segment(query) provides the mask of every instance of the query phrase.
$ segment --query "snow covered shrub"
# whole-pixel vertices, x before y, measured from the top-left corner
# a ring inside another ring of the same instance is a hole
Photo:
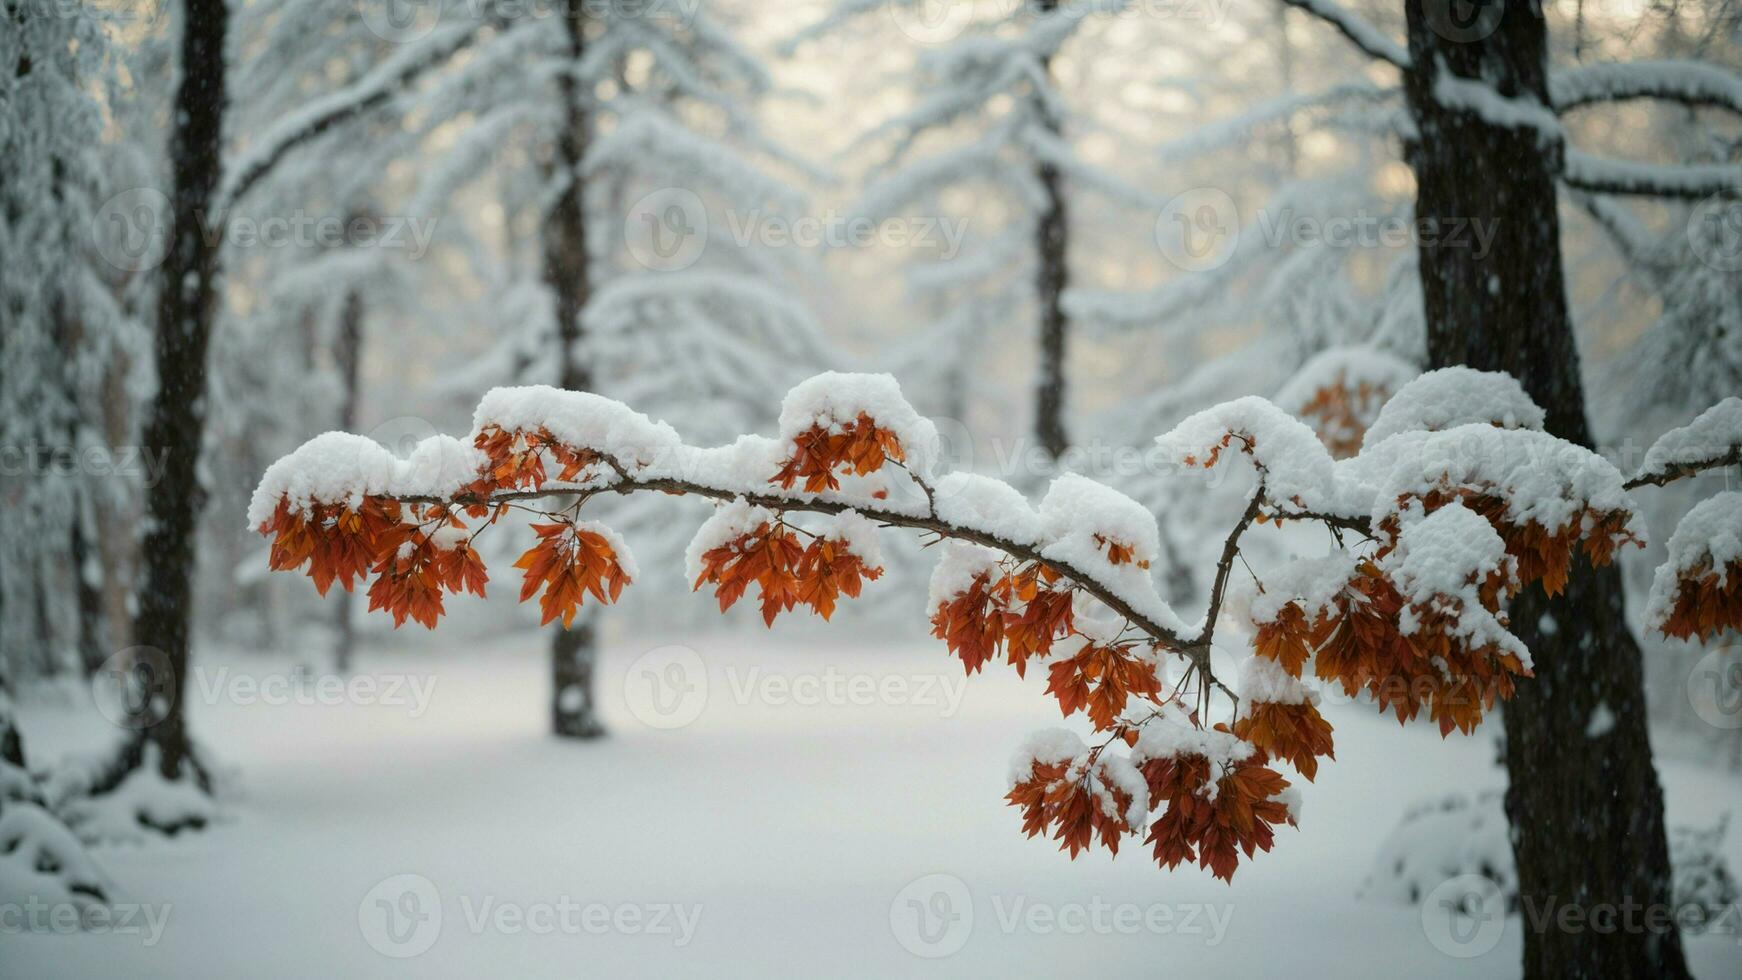
[[[1380,848],[1360,891],[1361,897],[1388,904],[1417,905],[1443,882],[1464,875],[1479,875],[1496,884],[1508,910],[1518,911],[1520,902],[1517,874],[1501,790],[1488,790],[1473,797],[1457,792],[1412,806]],[[1669,834],[1673,902],[1679,908],[1703,910],[1707,918],[1714,917],[1738,901],[1737,885],[1722,854],[1728,819],[1708,828],[1673,827]]]
[[[1283,767],[1310,781],[1335,747],[1310,677],[1370,695],[1382,710],[1468,732],[1531,671],[1531,652],[1507,629],[1506,600],[1526,588],[1562,589],[1575,552],[1600,565],[1645,536],[1627,491],[1631,484],[1603,457],[1540,431],[1542,414],[1511,378],[1459,369],[1429,373],[1403,386],[1379,413],[1355,456],[1335,461],[1312,429],[1262,398],[1244,398],[1195,414],[1158,440],[1162,453],[1186,468],[1250,466],[1257,476],[1242,515],[1225,539],[1205,617],[1191,625],[1162,600],[1148,570],[1160,550],[1152,513],[1123,494],[1076,474],[1058,477],[1037,505],[995,478],[944,471],[935,426],[915,412],[888,375],[823,374],[792,389],[781,407],[778,438],[745,435],[721,448],[686,446],[672,428],[598,395],[540,387],[494,389],[481,400],[468,438],[430,437],[402,460],[367,438],[333,432],[316,438],[269,468],[251,501],[249,523],[271,539],[271,567],[307,571],[319,590],[370,581],[371,607],[434,627],[448,592],[484,593],[488,576],[475,539],[516,511],[533,516],[539,542],[520,558],[523,601],[539,595],[544,621],[569,620],[587,599],[608,604],[639,577],[625,540],[580,513],[593,496],[656,491],[718,501],[689,548],[689,577],[727,609],[754,589],[767,624],[801,606],[825,617],[881,574],[876,539],[882,528],[907,528],[943,545],[927,605],[934,632],[971,675],[998,661],[1022,675],[1038,664],[1064,717],[1082,716],[1091,738],[1064,729],[1037,734],[1015,757],[1009,795],[1031,836],[1048,833],[1073,855],[1097,843],[1112,851],[1140,834],[1164,867],[1192,862],[1230,880],[1241,858],[1272,847],[1275,827],[1297,822],[1302,797]],[[1253,575],[1251,652],[1215,643],[1243,535],[1257,525],[1294,521],[1323,525],[1337,545],[1330,553]],[[1717,538],[1707,548],[1722,568],[1734,551]],[[1707,464],[1677,457],[1678,473]]]

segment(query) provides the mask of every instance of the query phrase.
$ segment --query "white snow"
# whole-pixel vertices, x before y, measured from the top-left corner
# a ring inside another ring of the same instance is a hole
[[[787,442],[816,425],[832,431],[851,424],[862,414],[870,416],[879,426],[892,432],[900,443],[909,467],[922,478],[929,477],[939,452],[939,438],[935,425],[918,414],[901,393],[900,387],[892,375],[825,372],[798,384],[782,400],[779,421],[779,438]]]
[[[1657,439],[1647,452],[1637,476],[1642,478],[1663,476],[1683,466],[1700,463],[1742,453],[1742,397],[1729,397],[1707,409],[1687,425],[1670,430]]]
[[[1336,500],[1333,460],[1311,428],[1267,400],[1256,396],[1247,396],[1195,413],[1155,440],[1165,454],[1182,465],[1202,466],[1219,447],[1218,466],[1229,457],[1249,452],[1253,460],[1264,469],[1268,498],[1279,501],[1291,501],[1308,510],[1330,509]],[[1235,437],[1226,448],[1220,445],[1231,433]]]
[[[1391,354],[1369,347],[1337,347],[1322,351],[1306,361],[1272,399],[1280,407],[1297,416],[1321,389],[1341,387],[1354,393],[1366,388],[1376,393],[1394,395],[1421,373],[1415,366]]]
[[[1660,626],[1673,611],[1682,574],[1708,568],[1715,573],[1720,584],[1726,583],[1734,566],[1742,560],[1742,491],[1727,491],[1716,494],[1693,507],[1681,520],[1668,542],[1666,562],[1657,567],[1645,611],[1645,621],[1651,629]]]
[[[1083,476],[1069,473],[1060,476],[1051,483],[1040,504],[1039,515],[1044,528],[1049,552],[1068,550],[1076,556],[1099,552],[1104,565],[1106,548],[1098,546],[1094,539],[1096,535],[1131,550],[1138,562],[1152,562],[1160,556],[1159,534],[1154,515],[1141,504],[1112,488]]]
[[[1545,416],[1514,378],[1504,373],[1478,371],[1463,367],[1450,367],[1427,372],[1402,387],[1385,406],[1365,437],[1364,448],[1376,446],[1395,434],[1416,431],[1440,431],[1471,423],[1487,423],[1503,428],[1541,429]]]
[[[703,573],[703,559],[706,553],[727,544],[767,523],[775,522],[777,516],[773,511],[749,504],[740,499],[719,504],[712,515],[697,529],[686,551],[686,577],[693,584]]]
[[[1242,712],[1249,712],[1255,703],[1286,704],[1316,704],[1320,701],[1318,693],[1310,689],[1300,680],[1289,675],[1280,664],[1266,657],[1249,656],[1241,664],[1237,689],[1240,695]]]
[[[1395,548],[1382,562],[1394,584],[1411,605],[1456,614],[1449,635],[1465,640],[1472,647],[1491,645],[1517,656],[1527,668],[1531,663],[1529,650],[1480,603],[1479,587],[1490,574],[1511,568],[1503,540],[1488,521],[1456,502],[1442,507],[1429,515],[1407,514]],[[1405,634],[1413,632],[1417,624],[1407,620],[1400,627]]]

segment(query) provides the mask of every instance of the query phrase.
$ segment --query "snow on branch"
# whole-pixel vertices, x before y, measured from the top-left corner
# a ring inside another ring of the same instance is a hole
[[[1654,164],[1598,158],[1568,147],[1560,180],[1568,187],[1592,193],[1690,199],[1698,199],[1721,193],[1735,193],[1742,189],[1742,166],[1727,164],[1690,165]]]
[[[944,543],[927,604],[934,631],[970,675],[1001,658],[1019,674],[1038,664],[1066,718],[1081,713],[1103,740],[1092,746],[1071,733],[1043,735],[1019,754],[1007,800],[1023,810],[1028,834],[1050,833],[1073,855],[1097,841],[1112,851],[1163,803],[1146,836],[1163,867],[1191,861],[1231,879],[1241,851],[1269,850],[1274,826],[1293,822],[1300,801],[1272,761],[1286,762],[1309,781],[1333,744],[1304,674],[1370,694],[1403,721],[1426,711],[1444,732],[1467,731],[1530,670],[1529,655],[1500,617],[1505,599],[1528,585],[1560,590],[1575,549],[1605,565],[1619,546],[1643,540],[1619,472],[1599,456],[1538,430],[1535,405],[1491,405],[1496,384],[1473,384],[1469,373],[1431,373],[1400,389],[1391,437],[1335,463],[1310,428],[1260,398],[1240,399],[1192,417],[1157,441],[1183,467],[1206,469],[1245,460],[1258,474],[1243,514],[1225,538],[1205,621],[1188,627],[1160,597],[1148,568],[1162,555],[1159,529],[1149,509],[1109,487],[1074,473],[1057,478],[1036,506],[1003,480],[942,469],[937,428],[911,407],[890,375],[822,373],[794,387],[782,401],[776,437],[746,435],[715,449],[687,446],[673,428],[603,396],[539,386],[492,389],[480,402],[468,437],[431,436],[402,459],[367,438],[335,432],[319,436],[269,467],[250,503],[248,521],[271,540],[271,568],[307,571],[319,591],[367,582],[371,608],[434,627],[446,592],[484,594],[488,576],[474,540],[514,510],[533,514],[537,544],[520,557],[522,601],[539,596],[544,621],[571,621],[585,600],[609,604],[639,576],[624,539],[580,513],[592,496],[652,491],[712,499],[721,505],[693,537],[686,560],[697,590],[709,585],[723,611],[754,591],[765,623],[802,605],[825,618],[881,575],[879,529],[910,528]],[[1244,534],[1257,524],[1306,519],[1363,535],[1357,547],[1279,571],[1246,609],[1256,634],[1237,692],[1216,675],[1211,654]],[[1736,549],[1707,534],[1712,559],[1728,561]],[[1469,405],[1438,404],[1461,388]]]
[[[1657,439],[1649,449],[1637,474],[1629,482],[1628,486],[1661,485],[1707,470],[1742,464],[1742,398],[1730,397],[1706,410],[1688,425],[1670,430]]]
[[[1304,11],[1329,24],[1365,53],[1401,69],[1407,68],[1412,61],[1406,49],[1373,26],[1331,0],[1280,0],[1284,4]]]
[[[1586,64],[1553,71],[1549,80],[1551,103],[1560,112],[1594,104],[1639,99],[1654,99],[1675,102],[1694,107],[1722,108],[1742,114],[1742,76],[1717,65],[1699,61],[1642,61]]]
[[[449,62],[455,55],[469,47],[491,21],[487,20],[444,28],[419,45],[409,46],[350,86],[309,102],[283,119],[226,167],[225,177],[216,194],[214,210],[224,210],[239,201],[291,151],[343,123],[388,102],[423,75]]]

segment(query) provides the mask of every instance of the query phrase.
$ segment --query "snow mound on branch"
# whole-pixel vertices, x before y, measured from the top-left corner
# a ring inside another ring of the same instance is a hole
[[[647,465],[677,452],[683,444],[675,429],[663,422],[655,421],[618,401],[594,394],[537,385],[495,388],[486,393],[476,409],[473,424],[474,435],[493,425],[506,431],[546,429],[569,447],[592,449],[610,455],[626,465]]]
[[[103,904],[107,888],[105,876],[90,857],[81,841],[49,812],[31,801],[6,802],[0,812],[0,902],[12,904],[32,901],[81,909]]]
[[[1262,397],[1246,396],[1199,412],[1187,418],[1155,441],[1164,453],[1186,466],[1201,465],[1220,448],[1219,462],[1229,454],[1247,450],[1263,470],[1269,498],[1281,501],[1291,501],[1309,510],[1328,509],[1336,500],[1333,460],[1313,429]],[[1222,445],[1232,435],[1230,445]]]
[[[1638,476],[1644,478],[1660,477],[1684,466],[1696,464],[1742,452],[1742,398],[1732,396],[1709,408],[1686,426],[1670,430],[1658,439],[1647,452]]]
[[[1673,610],[1682,575],[1703,568],[1715,570],[1720,586],[1728,582],[1728,565],[1742,561],[1742,492],[1728,491],[1709,497],[1691,509],[1678,525],[1667,544],[1667,560],[1657,568],[1645,613],[1647,624],[1653,628],[1660,626]]]
[[[1027,736],[1012,757],[1008,774],[1010,787],[1027,780],[1031,775],[1033,764],[1037,762],[1043,765],[1048,765],[1073,762],[1087,755],[1088,747],[1076,733],[1064,728],[1050,728],[1033,732]]]
[[[1450,367],[1427,372],[1402,387],[1384,407],[1364,438],[1364,448],[1376,446],[1398,433],[1442,431],[1473,423],[1485,423],[1505,429],[1541,429],[1545,418],[1543,410],[1534,403],[1514,378],[1504,373],[1479,371],[1464,367]]]
[[[727,544],[767,523],[775,521],[777,515],[769,509],[752,505],[739,498],[720,505],[715,511],[697,530],[687,547],[685,556],[686,572],[691,582],[699,581],[703,573],[703,556],[708,552]]]
[[[1364,388],[1391,393],[1400,391],[1420,374],[1415,366],[1391,354],[1369,347],[1339,347],[1323,351],[1309,359],[1277,393],[1274,400],[1277,405],[1292,413],[1299,413],[1322,389],[1339,387],[1354,391]]]
[[[488,461],[488,456],[471,444],[450,436],[438,434],[419,441],[408,457],[397,466],[394,481],[394,493],[451,497],[467,484],[475,481]]]
[[[1031,545],[1040,540],[1042,531],[1041,519],[1024,495],[1008,483],[991,477],[965,472],[952,472],[939,479],[934,489],[935,514],[947,523],[977,529],[1014,542]]]
[[[1503,540],[1487,520],[1460,504],[1454,502],[1425,517],[1417,517],[1402,528],[1395,549],[1382,561],[1393,582],[1411,606],[1455,611],[1457,618],[1449,633],[1475,648],[1491,645],[1518,658],[1527,669],[1532,664],[1528,649],[1500,623],[1497,617],[1481,604],[1480,586],[1491,574],[1508,569],[1510,562]],[[1407,635],[1419,627],[1413,609],[1406,610],[1398,626]]]
[[[472,446],[450,436],[436,435],[420,441],[405,460],[368,437],[340,432],[331,432],[315,437],[269,466],[251,498],[247,518],[251,531],[272,517],[281,498],[288,498],[292,512],[302,512],[317,504],[344,503],[354,508],[370,495],[423,495],[449,497],[477,478],[488,458]]]
[[[1153,759],[1163,759],[1183,755],[1201,755],[1210,760],[1213,766],[1232,764],[1251,757],[1255,747],[1228,732],[1195,727],[1180,706],[1170,703],[1162,707],[1159,716],[1140,729],[1138,739],[1130,755],[1132,762],[1138,765]],[[1207,789],[1213,792],[1218,782],[1212,778]]]
[[[1049,541],[1048,551],[1081,555],[1085,561],[1099,560],[1106,565],[1106,548],[1094,540],[1096,535],[1131,549],[1137,561],[1152,562],[1158,558],[1160,550],[1159,531],[1153,514],[1140,503],[1112,488],[1081,475],[1066,473],[1052,482],[1040,504],[1039,515],[1045,536]]]
[[[1520,526],[1534,521],[1552,534],[1583,518],[1587,509],[1629,514],[1628,530],[1643,542],[1645,535],[1619,471],[1601,455],[1538,430],[1497,428],[1488,423],[1475,423],[1440,432],[1406,432],[1385,440],[1378,455],[1391,464],[1387,473],[1372,469],[1361,476],[1377,481],[1362,489],[1374,506],[1371,516],[1375,526],[1400,512],[1400,502],[1421,497],[1434,490],[1495,490],[1505,501],[1507,522]],[[1358,470],[1345,468],[1343,474],[1353,476]]]
[[[928,593],[928,609],[932,610],[968,591],[976,578],[985,573],[996,579],[999,562],[1005,557],[1003,552],[984,546],[953,539],[944,542],[942,554],[930,577]]]
[[[1347,551],[1338,551],[1325,556],[1294,560],[1266,574],[1264,590],[1250,599],[1249,608],[1254,623],[1273,623],[1284,606],[1292,602],[1297,603],[1310,621],[1318,614],[1330,609],[1334,600],[1344,589],[1355,573],[1358,558]]]
[[[917,413],[904,397],[894,377],[888,374],[825,372],[800,383],[789,391],[783,400],[778,426],[780,440],[789,443],[816,424],[830,431],[852,423],[862,414],[868,415],[880,427],[893,433],[900,443],[909,467],[922,477],[931,475],[931,466],[939,458],[940,440],[935,424]]]
[[[1289,704],[1318,704],[1319,696],[1298,679],[1289,675],[1281,665],[1267,657],[1251,656],[1242,661],[1237,687],[1243,711],[1249,711],[1254,703]]]
[[[390,451],[370,438],[341,432],[327,432],[312,439],[268,467],[250,501],[247,520],[252,531],[271,518],[282,498],[288,498],[292,512],[302,512],[315,504],[344,502],[356,508],[365,496],[392,493],[397,486],[401,461]]]

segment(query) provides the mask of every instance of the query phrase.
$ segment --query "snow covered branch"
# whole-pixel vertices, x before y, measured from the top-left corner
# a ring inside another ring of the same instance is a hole
[[[1589,105],[1638,99],[1656,99],[1698,108],[1719,108],[1742,114],[1742,77],[1715,64],[1691,61],[1644,61],[1636,62],[1584,64],[1559,70],[1551,74],[1549,84],[1551,102],[1559,113]]]
[[[1591,193],[1688,199],[1699,199],[1722,193],[1735,193],[1742,188],[1742,166],[1724,164],[1698,165],[1651,164],[1598,158],[1568,147],[1560,180],[1568,187]]]

